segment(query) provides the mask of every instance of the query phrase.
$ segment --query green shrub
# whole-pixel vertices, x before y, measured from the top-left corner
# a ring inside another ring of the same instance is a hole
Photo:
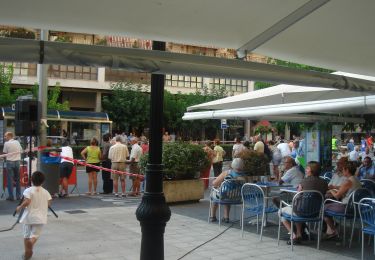
[[[269,161],[266,155],[265,154],[256,152],[252,150],[243,150],[236,156],[243,159],[245,164],[245,170],[248,174],[250,176],[262,176],[267,174],[267,167],[269,167]]]
[[[199,178],[199,172],[208,167],[209,161],[205,152],[203,151],[202,146],[179,142],[175,142],[173,143],[164,144],[163,147],[162,163],[164,164],[164,179],[190,179]],[[141,157],[140,164],[141,169],[144,173],[146,166],[148,162],[148,154],[146,154]]]

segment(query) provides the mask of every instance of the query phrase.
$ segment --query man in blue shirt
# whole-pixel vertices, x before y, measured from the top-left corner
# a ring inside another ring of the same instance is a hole
[[[354,145],[354,140],[352,139],[351,138],[347,144],[347,148],[348,152],[349,153],[354,150],[355,146]]]
[[[375,166],[372,162],[371,158],[369,157],[365,157],[365,158],[362,165],[358,170],[358,175],[357,175],[359,179],[375,179]]]

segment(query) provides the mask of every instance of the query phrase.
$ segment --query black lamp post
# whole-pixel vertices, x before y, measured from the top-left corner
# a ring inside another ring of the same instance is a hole
[[[140,222],[142,234],[140,260],[164,260],[164,235],[166,223],[169,221],[171,214],[169,207],[166,203],[163,191],[163,176],[162,153],[162,129],[163,107],[163,101],[165,76],[161,75],[151,74],[151,98],[150,121],[150,133],[149,162],[146,169],[146,183],[145,192],[136,213],[137,218]],[[153,50],[158,50],[165,51],[165,42],[161,42],[153,41]]]

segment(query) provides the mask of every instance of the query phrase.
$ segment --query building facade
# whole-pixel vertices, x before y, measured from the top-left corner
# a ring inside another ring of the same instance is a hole
[[[52,86],[60,84],[62,92],[61,101],[69,100],[70,110],[92,111],[101,112],[101,98],[103,94],[110,93],[111,84],[121,81],[139,84],[150,85],[151,75],[147,73],[135,73],[122,70],[118,70],[107,68],[102,68],[79,66],[55,65],[49,65],[48,74],[48,85]],[[204,87],[211,88],[218,86],[224,87],[229,95],[234,95],[246,92],[253,89],[251,81],[223,78],[209,78],[180,75],[166,75],[165,89],[172,93],[192,93]],[[51,31],[49,34],[49,41],[62,41],[83,44],[87,44],[104,45],[113,47],[151,49],[152,45],[152,41],[126,37],[110,36],[105,36],[60,32],[55,32]],[[168,43],[167,46],[167,51],[173,52],[220,57],[231,59],[236,58],[235,50],[196,46]],[[12,83],[15,88],[19,87],[26,88],[33,85],[37,82],[37,65],[26,63],[9,63],[0,61],[4,65],[12,64],[14,69],[14,74]],[[246,57],[247,60],[262,62],[266,62],[266,57],[251,54]],[[3,26],[1,29],[11,30],[12,28]],[[35,30],[36,38],[40,34]]]

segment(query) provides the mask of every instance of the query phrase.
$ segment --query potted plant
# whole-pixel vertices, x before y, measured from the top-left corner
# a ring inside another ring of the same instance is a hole
[[[204,190],[203,181],[199,177],[202,170],[208,167],[209,161],[205,152],[203,151],[202,146],[187,143],[177,142],[163,144],[163,151],[162,162],[164,165],[164,180],[163,184],[165,197],[167,202],[192,201],[203,198]],[[141,157],[140,164],[143,174],[148,161],[148,154],[146,154]]]
[[[260,176],[265,176],[267,173],[267,167],[269,167],[269,161],[267,157],[264,153],[259,153],[255,151],[246,149],[246,150],[241,151],[236,157],[238,157],[244,160],[245,167],[245,171],[247,172],[249,177],[251,177],[249,181],[259,180]]]

